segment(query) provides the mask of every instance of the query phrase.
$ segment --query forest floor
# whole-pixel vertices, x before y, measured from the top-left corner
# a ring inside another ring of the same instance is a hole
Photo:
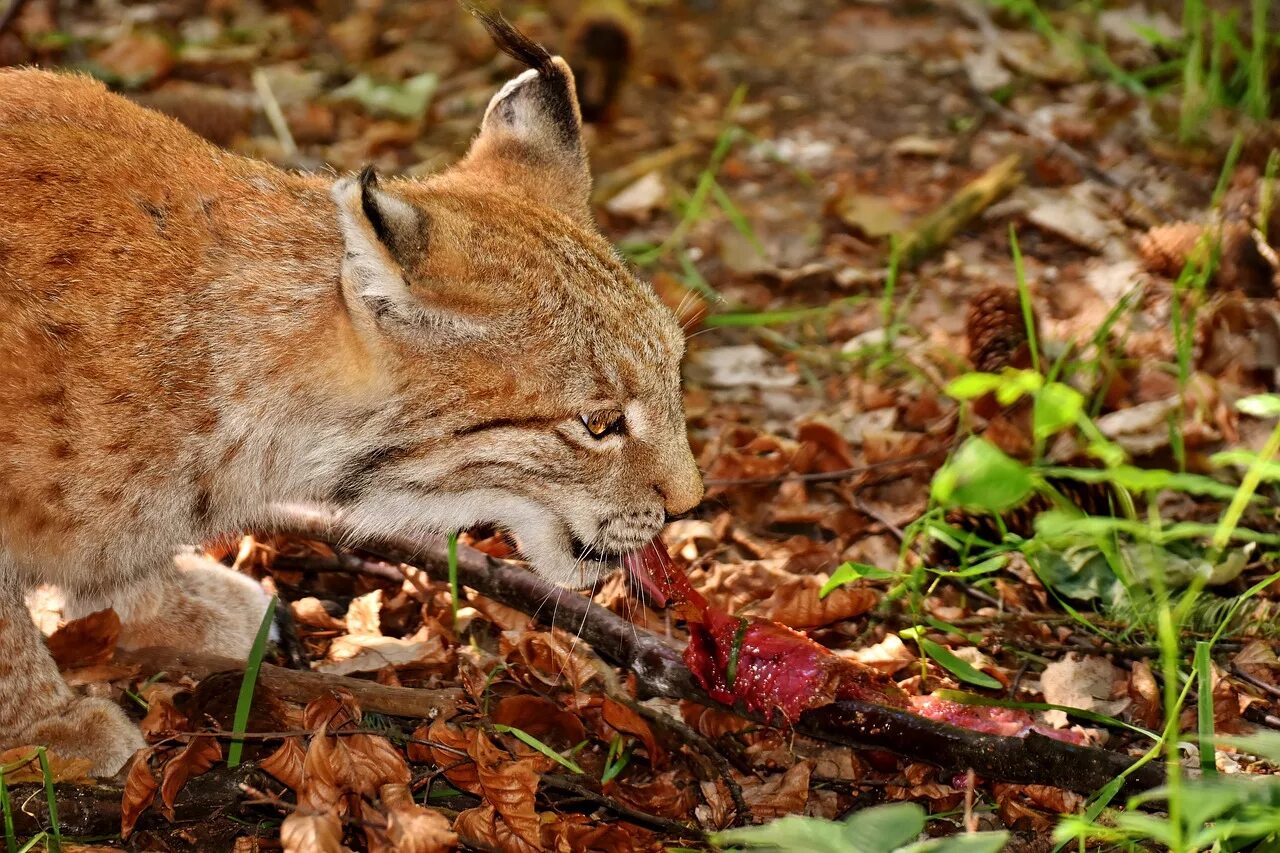
[[[121,782],[82,787],[76,763],[0,756],[8,842],[150,850],[407,850],[706,850],[710,833],[795,815],[845,823],[789,824],[776,849],[891,851],[918,836],[1007,830],[1007,850],[1052,850],[1058,839],[1185,849],[1277,833],[1272,772],[1280,714],[1277,604],[1276,371],[1280,362],[1271,158],[1280,138],[1269,112],[1275,22],[1256,51],[1248,20],[1195,5],[1210,35],[1187,36],[1179,5],[1068,4],[803,0],[567,1],[506,7],[516,25],[572,61],[580,78],[601,228],[679,314],[689,333],[685,397],[690,436],[709,488],[701,508],[663,534],[671,559],[718,609],[784,624],[900,688],[905,705],[932,719],[1038,746],[1052,737],[1170,773],[1167,799],[1124,813],[1126,782],[975,763],[963,746],[870,726],[851,741],[804,717],[743,717],[686,688],[654,683],[622,655],[552,626],[543,602],[464,586],[454,600],[442,551],[345,551],[299,535],[263,535],[208,549],[278,594],[282,642],[268,651],[248,721],[234,719],[243,675],[226,661],[112,655],[116,624],[105,614],[60,627],[56,599],[32,602],[70,681],[135,710],[152,747]],[[27,0],[0,33],[0,61],[83,69],[232,150],[294,168],[427,175],[463,153],[490,95],[516,71],[473,19],[449,0],[94,2]],[[631,643],[658,636],[681,650],[690,630],[682,616],[644,606],[617,575],[593,589],[595,603],[635,625]],[[512,549],[500,531],[463,532],[460,562],[483,574]],[[856,816],[897,801],[925,809],[885,811],[886,835]],[[248,732],[241,766],[227,766],[235,727]]]

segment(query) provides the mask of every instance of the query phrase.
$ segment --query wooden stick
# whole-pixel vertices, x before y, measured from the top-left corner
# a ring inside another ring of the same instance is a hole
[[[903,710],[860,701],[844,701],[803,713],[793,728],[801,734],[827,742],[885,749],[907,757],[961,770],[971,768],[982,777],[1022,784],[1043,784],[1091,794],[1132,765],[1129,756],[1101,749],[1075,746],[1042,736],[1008,737],[989,735],[931,720]],[[551,612],[554,625],[580,637],[603,656],[635,673],[639,690],[644,696],[686,699],[719,708],[701,689],[681,659],[678,651],[659,636],[634,625],[576,592],[553,586],[533,573],[461,545],[458,549],[458,582],[492,599],[525,612]],[[443,537],[398,537],[359,543],[360,548],[388,560],[412,564],[439,581],[448,578],[447,550]],[[360,541],[338,516],[315,510],[282,507],[276,532],[334,543],[355,543]],[[1125,792],[1134,793],[1164,784],[1164,769],[1157,763],[1149,763],[1127,775]],[[763,721],[759,716],[735,709],[742,717]]]
[[[264,663],[259,674],[259,681],[283,698],[298,702],[308,702],[336,688],[346,689],[353,694],[363,709],[393,716],[417,719],[432,719],[441,712],[456,707],[464,698],[463,691],[457,688],[425,689],[389,686],[366,680],[325,673],[292,670]],[[245,662],[216,655],[157,647],[131,651],[117,651],[116,659],[122,663],[138,666],[144,675],[152,675],[161,672],[181,672],[200,680],[216,672],[244,671]]]

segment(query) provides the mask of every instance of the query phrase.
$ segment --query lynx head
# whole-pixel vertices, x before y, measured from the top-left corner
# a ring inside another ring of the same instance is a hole
[[[330,494],[369,533],[494,523],[513,532],[536,570],[563,586],[591,583],[600,567],[649,542],[669,515],[683,513],[700,502],[703,486],[687,441],[679,382],[684,336],[675,319],[649,286],[633,277],[594,226],[589,205],[590,182],[573,79],[569,67],[495,17],[480,15],[504,50],[532,67],[494,95],[469,153],[452,169],[424,181],[381,181],[369,170],[333,185],[345,250],[341,289],[355,340],[386,392],[367,418],[377,442],[349,461]]]

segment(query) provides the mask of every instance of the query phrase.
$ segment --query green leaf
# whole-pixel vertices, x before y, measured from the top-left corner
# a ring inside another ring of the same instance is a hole
[[[1044,378],[1040,373],[1034,370],[1025,370],[1017,371],[1007,370],[1002,375],[1003,382],[996,392],[996,399],[1002,406],[1009,406],[1025,395],[1035,393],[1041,389],[1044,383]]]
[[[557,752],[539,739],[519,728],[503,724],[493,724],[494,731],[511,734],[524,743],[550,759],[560,764],[572,772],[581,775],[585,775],[583,769],[576,763]]]
[[[943,838],[931,839],[899,848],[895,853],[997,853],[1006,846],[1010,835],[1007,831],[958,834]]]
[[[951,381],[944,390],[945,394],[957,400],[971,400],[982,396],[993,391],[1004,383],[1003,377],[997,374],[978,372],[972,372],[962,375]]]
[[[1236,407],[1240,412],[1254,417],[1265,418],[1280,417],[1280,395],[1272,394],[1260,394],[1242,398],[1236,402]]]
[[[962,681],[991,689],[999,689],[1004,686],[996,679],[978,670],[966,662],[957,657],[947,648],[933,641],[920,636],[917,641],[927,655],[945,669]]]
[[[862,851],[865,847],[851,847],[845,835],[843,824],[816,818],[787,816],[763,825],[746,827],[714,833],[708,836],[708,841],[718,847],[744,847],[763,853],[847,853],[850,849]],[[888,849],[876,853],[891,853]]]
[[[386,114],[402,119],[415,120],[424,116],[436,91],[438,79],[435,73],[427,72],[410,78],[400,83],[378,82],[367,74],[362,73],[331,93],[331,97],[338,100],[348,100],[358,103],[371,113]]]
[[[834,590],[840,587],[861,579],[878,580],[897,579],[901,577],[899,573],[882,569],[874,565],[848,561],[837,567],[828,580],[820,589],[820,598],[824,598]]]
[[[857,849],[873,853],[881,851],[892,851],[915,838],[925,829],[925,810],[916,803],[896,803],[859,811],[852,814],[844,822],[845,838]]]
[[[932,499],[945,506],[955,506],[988,511],[997,513],[1021,504],[1033,491],[1035,484],[1032,472],[1025,466],[1005,454],[984,438],[970,437],[934,477],[931,487]]]
[[[1049,382],[1037,393],[1034,401],[1033,432],[1037,439],[1047,438],[1075,424],[1084,412],[1085,398],[1077,390],[1063,383],[1057,382]]]
[[[1129,465],[1119,465],[1104,469],[1074,468],[1047,468],[1042,471],[1045,476],[1066,478],[1089,483],[1112,483],[1133,492],[1146,493],[1162,490],[1170,490],[1228,500],[1235,494],[1237,488],[1202,475],[1175,472],[1161,469],[1144,469]]]

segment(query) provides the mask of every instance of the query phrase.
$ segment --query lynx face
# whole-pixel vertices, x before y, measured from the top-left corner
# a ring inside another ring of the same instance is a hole
[[[471,152],[458,166],[433,180],[380,182],[370,171],[334,185],[346,250],[341,284],[355,326],[380,365],[394,377],[395,396],[380,416],[392,423],[377,446],[353,459],[330,493],[371,534],[424,526],[449,529],[490,521],[512,530],[537,571],[565,586],[591,583],[599,567],[649,542],[670,515],[689,511],[702,497],[701,481],[687,442],[678,378],[684,335],[669,310],[621,264],[589,219],[589,181],[571,75],[564,62],[523,41],[507,45],[534,67],[495,95]]]

